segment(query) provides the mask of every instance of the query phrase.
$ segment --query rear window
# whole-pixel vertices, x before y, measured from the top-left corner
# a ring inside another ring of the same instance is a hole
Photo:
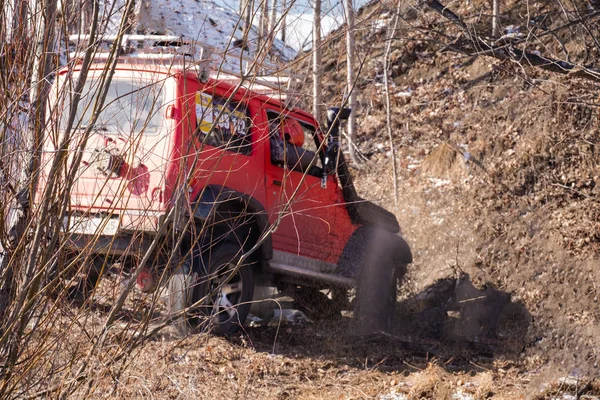
[[[126,135],[139,134],[156,135],[161,131],[164,117],[164,109],[163,82],[157,83],[152,83],[138,79],[117,77],[113,79],[110,85],[100,113],[93,127],[109,134],[122,134]],[[93,114],[100,97],[101,81],[97,78],[88,78],[83,90],[75,120],[75,128],[86,129],[91,122]],[[67,123],[69,104],[66,104],[64,116],[61,121],[61,128],[65,130]]]
[[[197,127],[196,131],[199,136],[200,141],[214,147],[224,148],[226,150],[247,155],[251,154],[251,149],[250,120],[247,107],[244,103],[229,101],[218,96],[213,96],[206,93],[198,92],[196,95],[196,115]]]

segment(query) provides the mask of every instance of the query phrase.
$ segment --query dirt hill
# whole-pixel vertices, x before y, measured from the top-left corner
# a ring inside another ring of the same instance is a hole
[[[509,318],[500,322],[512,333],[519,326],[526,327],[522,351],[516,359],[523,368],[550,375],[544,379],[567,375],[594,376],[598,364],[597,351],[600,346],[600,312],[597,289],[599,280],[600,210],[597,183],[600,172],[598,147],[598,84],[593,80],[553,73],[530,66],[526,59],[508,61],[481,55],[466,55],[452,50],[452,45],[465,39],[465,33],[423,3],[419,9],[404,3],[398,29],[391,42],[390,66],[393,142],[398,161],[400,193],[397,212],[406,238],[416,252],[406,289],[417,293],[440,279],[467,273],[478,288],[493,287],[511,296],[512,302],[522,304],[531,316],[531,324]],[[362,9],[356,38],[363,70],[359,79],[358,146],[365,161],[354,173],[361,194],[393,210],[394,204],[391,148],[387,133],[383,81],[384,52],[396,4],[375,2]],[[542,55],[583,65],[597,65],[598,48],[589,40],[597,34],[597,22],[567,24],[579,15],[595,12],[591,3],[577,1],[561,11],[554,2],[503,2],[504,43]],[[325,50],[324,63],[329,105],[339,103],[344,91],[346,60],[342,29]],[[471,31],[484,38],[489,38],[489,3],[474,1],[448,4],[451,10],[468,22]],[[554,30],[553,36],[540,33]]]

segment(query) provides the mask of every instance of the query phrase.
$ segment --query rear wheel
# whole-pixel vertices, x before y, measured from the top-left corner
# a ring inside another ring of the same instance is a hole
[[[197,297],[206,297],[207,306],[206,310],[210,315],[210,327],[213,332],[224,334],[232,334],[240,328],[248,315],[254,291],[254,278],[251,266],[240,262],[243,251],[239,245],[231,242],[226,242],[205,252],[203,259],[205,268],[209,273],[206,280],[206,284],[198,286]],[[201,290],[203,286],[209,289],[205,292]]]
[[[91,297],[100,278],[102,270],[104,269],[104,258],[96,255],[85,255],[75,252],[60,251],[56,256],[46,275],[46,283],[48,286],[48,292],[52,298],[57,299],[64,295],[71,302],[75,304],[82,304]]]
[[[252,267],[246,263],[240,264],[240,258],[243,252],[239,245],[231,242],[224,242],[205,250],[201,256],[199,250],[189,252],[180,266],[174,272],[169,281],[168,287],[169,293],[168,298],[169,308],[173,322],[180,334],[186,335],[203,327],[220,334],[232,334],[240,328],[248,314],[253,294],[254,286]]]

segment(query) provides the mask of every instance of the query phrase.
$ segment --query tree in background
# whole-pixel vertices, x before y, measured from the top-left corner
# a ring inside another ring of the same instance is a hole
[[[270,31],[270,4],[269,0],[262,0],[260,4],[261,12],[260,22],[259,29],[259,43],[258,47],[261,48],[263,43],[265,44],[269,42],[268,36]]]
[[[356,80],[355,69],[355,42],[354,38],[355,20],[355,14],[353,0],[346,0],[344,4],[344,9],[346,20],[346,38],[347,72],[347,86],[348,106],[353,110],[348,120],[348,151],[350,158],[355,165],[360,164],[360,161],[356,155],[355,150],[355,146],[357,133],[356,122],[356,97],[355,84]]]
[[[286,23],[287,15],[284,14],[288,11],[287,4],[287,0],[281,0],[281,7],[284,13],[283,18],[282,16],[281,22],[281,26],[280,30],[281,34],[281,39],[285,44],[286,40],[286,36],[287,22]]]
[[[278,0],[273,0],[272,4],[271,5],[271,14],[269,18],[269,22],[268,31],[272,33],[274,35],[276,35],[277,31],[276,32],[277,27],[278,11]]]
[[[31,3],[21,1],[1,3],[0,24],[0,124],[0,180],[4,194],[0,203],[0,215],[5,223],[20,191],[20,222],[0,231],[3,258],[0,273],[0,357],[3,367],[0,377],[0,398],[47,397],[66,397],[77,391],[83,397],[94,395],[99,379],[117,379],[126,370],[128,360],[135,356],[135,350],[167,324],[167,321],[149,331],[148,325],[158,297],[149,298],[143,305],[139,303],[141,319],[122,327],[116,323],[131,287],[135,284],[135,279],[128,281],[124,290],[117,281],[106,314],[92,316],[85,309],[70,308],[69,294],[66,290],[54,291],[57,281],[66,279],[62,271],[72,268],[74,274],[82,274],[91,256],[84,251],[71,264],[62,258],[61,246],[65,242],[61,233],[71,193],[89,136],[116,67],[115,57],[124,49],[121,41],[124,33],[135,31],[130,23],[135,11],[133,0],[128,0],[112,9],[102,9],[101,5],[110,3],[96,0],[80,4],[64,3],[57,11],[57,0],[37,0]],[[97,52],[106,53],[105,68],[95,98],[93,117],[86,126],[78,125],[76,111],[81,97],[91,94],[84,91],[87,71]],[[69,107],[57,110],[47,106],[48,90],[60,67],[70,69],[68,87],[56,96],[64,96]],[[49,134],[56,142],[56,155],[46,167],[52,172],[44,175],[48,181],[41,192],[37,190],[41,143]],[[262,35],[266,50],[254,47],[256,58],[263,58],[276,35],[273,13],[264,12]],[[89,37],[78,39],[82,52],[76,64],[66,47],[69,35],[78,32],[82,25]],[[252,0],[243,4],[244,15],[236,22],[232,35],[238,34],[239,25],[251,26],[255,13]],[[16,163],[25,179],[12,178],[7,182],[4,166]],[[15,150],[5,144],[15,135],[29,142]],[[108,22],[117,40],[98,40]],[[60,130],[56,119],[49,122],[45,112],[61,115]],[[15,123],[27,111],[29,130],[22,130],[27,125]],[[321,46],[320,29],[318,24],[315,49],[318,56]],[[94,365],[89,360],[101,358],[110,352],[109,357]],[[321,87],[318,83],[316,104],[320,105]],[[91,317],[97,322],[90,330],[87,322]],[[25,162],[14,163],[16,155],[26,158]],[[74,337],[81,339],[81,345],[71,345]],[[316,72],[320,73],[320,58],[316,59]],[[116,346],[121,336],[129,339]],[[35,194],[41,201],[31,202]],[[34,38],[32,43],[22,38]],[[234,42],[227,37],[225,43]],[[263,4],[263,11],[270,6]],[[135,337],[129,335],[134,330]]]
[[[492,9],[492,36],[494,37],[498,36],[500,27],[499,25],[500,11],[500,6],[499,4],[500,0],[493,0]]]
[[[321,50],[321,0],[314,0],[314,10],[313,33],[312,60],[313,96],[313,114],[318,121],[323,121],[321,109],[322,105],[322,93],[321,95],[322,88],[321,84],[322,80]]]

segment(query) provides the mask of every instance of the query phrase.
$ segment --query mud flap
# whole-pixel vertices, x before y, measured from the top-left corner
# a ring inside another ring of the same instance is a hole
[[[339,260],[337,272],[343,276],[355,279],[359,278],[361,268],[370,257],[376,257],[378,252],[383,250],[393,253],[392,260],[395,266],[405,266],[413,261],[412,253],[409,246],[403,238],[391,232],[366,225],[362,225],[356,230],[349,239]]]

